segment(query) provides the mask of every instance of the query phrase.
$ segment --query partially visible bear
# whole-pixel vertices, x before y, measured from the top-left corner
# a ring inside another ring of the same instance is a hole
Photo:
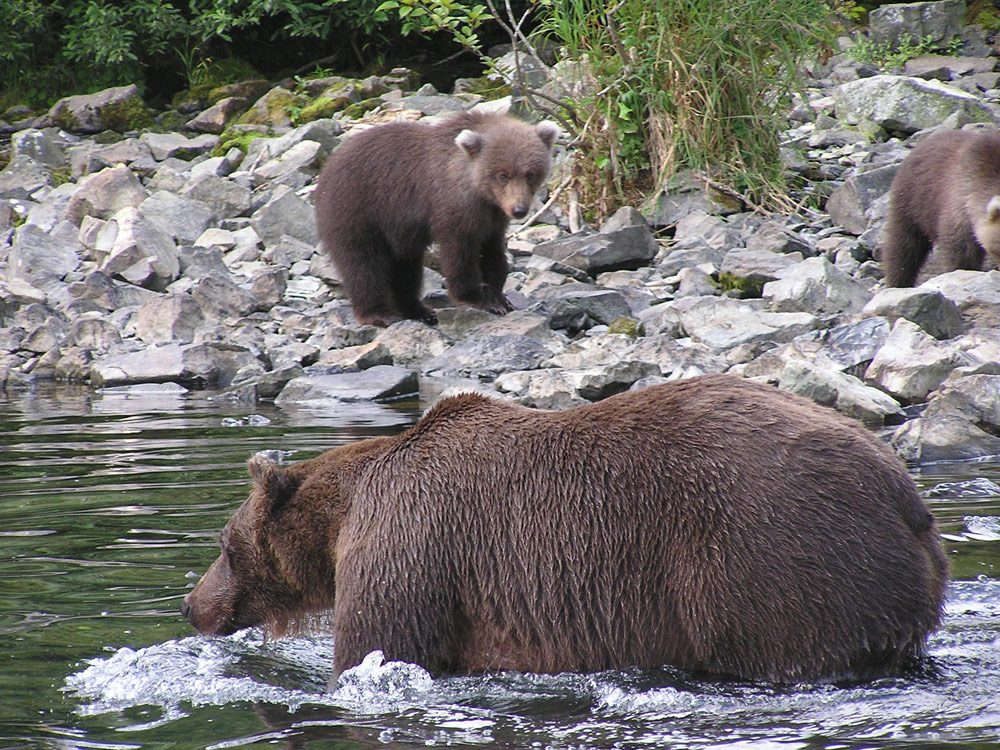
[[[881,259],[886,285],[892,287],[912,287],[924,262],[933,246],[947,270],[981,270],[986,253],[996,262],[1000,264],[1000,132],[949,131],[932,135],[915,147],[902,164],[893,181],[890,192],[890,206],[882,242]]]
[[[533,196],[549,174],[551,151],[559,130],[551,121],[532,126],[504,115],[463,113],[435,126],[412,123],[394,123],[376,127],[348,138],[332,154],[319,177],[315,194],[316,219],[322,244],[342,276],[342,282],[358,322],[383,326],[408,317],[435,324],[437,316],[420,301],[424,251],[433,240],[439,247],[441,268],[451,299],[500,315],[512,309],[502,291],[508,271],[505,233],[509,220],[525,218]]]
[[[668,666],[744,679],[786,682],[868,678],[902,670],[920,655],[940,616],[948,568],[935,524],[901,461],[857,423],[795,395],[731,376],[713,375],[657,386],[561,412],[535,410],[469,393],[440,401],[416,426],[395,437],[364,440],[285,469],[257,456],[249,464],[255,487],[222,532],[222,553],[183,603],[182,611],[202,634],[223,634],[259,624],[279,633],[321,611],[333,610],[334,676],[381,648],[387,659],[414,662],[437,674],[511,669],[545,673]]]

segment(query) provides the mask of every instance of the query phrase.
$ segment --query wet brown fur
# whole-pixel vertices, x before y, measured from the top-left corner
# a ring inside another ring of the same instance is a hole
[[[435,314],[420,301],[424,252],[432,241],[438,244],[441,267],[452,300],[499,314],[512,309],[502,292],[508,269],[505,233],[510,218],[524,218],[533,196],[549,173],[551,147],[558,131],[550,122],[531,126],[507,116],[463,113],[435,126],[412,123],[391,123],[351,136],[332,154],[318,180],[315,198],[317,223],[323,246],[337,267],[358,321],[383,326],[407,317],[436,323]]]
[[[860,425],[794,395],[728,376],[707,376],[607,398],[595,404],[562,412],[534,410],[470,393],[442,401],[406,433],[338,448],[287,470],[253,459],[254,491],[223,531],[223,561],[232,554],[234,567],[218,560],[184,602],[192,623],[204,634],[223,633],[333,608],[336,675],[378,648],[390,659],[419,663],[436,674],[511,669],[539,672],[582,671],[664,665],[755,680],[791,681],[873,677],[898,670],[920,654],[939,620],[948,569],[935,525],[900,460]]]
[[[959,269],[981,270],[986,254],[1000,264],[1000,132],[947,131],[929,137],[915,147],[900,167],[891,187],[889,211],[884,231],[881,256],[886,285],[892,287],[913,287],[920,270],[933,247],[942,267],[948,271]]]

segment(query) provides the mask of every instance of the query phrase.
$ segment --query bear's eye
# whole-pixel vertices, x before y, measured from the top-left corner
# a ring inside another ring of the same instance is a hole
[[[525,177],[528,182],[533,182],[537,179],[537,174],[533,172],[530,171],[526,173]]]
[[[503,172],[499,172],[496,176],[497,180],[502,184],[506,184],[510,179],[509,173]]]

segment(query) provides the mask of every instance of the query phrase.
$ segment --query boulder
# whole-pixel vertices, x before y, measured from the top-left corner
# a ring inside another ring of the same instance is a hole
[[[324,402],[381,401],[418,393],[418,375],[415,371],[388,365],[378,365],[362,371],[327,374],[304,375],[288,381],[275,400],[276,405],[283,406],[307,404],[314,406]]]
[[[958,306],[939,291],[924,286],[916,288],[886,288],[875,294],[862,310],[862,315],[882,317],[892,322],[900,318],[909,320],[937,339],[949,339],[959,334],[963,326],[962,319]]]
[[[871,10],[868,17],[870,41],[877,44],[887,44],[894,48],[905,42],[913,45],[928,42],[938,48],[944,48],[955,38],[961,36],[965,26],[966,4],[964,0],[934,0],[925,2],[886,4]]]
[[[999,123],[1000,119],[997,108],[984,102],[981,98],[940,82],[893,75],[878,75],[842,84],[834,92],[835,104],[838,117],[850,123],[872,122],[888,130],[910,133],[940,125],[947,117],[955,115],[967,122]]]
[[[148,196],[148,192],[134,173],[123,163],[100,171],[81,180],[67,208],[66,218],[79,227],[85,216],[91,216],[101,219],[107,219],[122,209],[130,207],[138,207]]]
[[[776,312],[806,312],[828,315],[860,311],[873,296],[870,292],[846,273],[830,263],[823,257],[812,257],[781,271],[779,279],[764,284],[762,295],[769,303],[769,307]]]
[[[955,368],[973,363],[972,359],[961,351],[960,347],[954,342],[939,342],[913,322],[900,318],[895,323],[883,346],[879,349],[865,373],[865,380],[871,382],[900,401],[907,403],[923,402],[930,392],[936,389]]]

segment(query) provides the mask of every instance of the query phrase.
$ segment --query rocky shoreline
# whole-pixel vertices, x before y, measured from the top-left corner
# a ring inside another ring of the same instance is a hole
[[[788,168],[804,181],[803,194],[826,208],[771,217],[716,203],[694,178],[643,211],[625,207],[597,228],[581,227],[556,204],[538,204],[529,225],[512,227],[507,294],[516,311],[502,317],[450,304],[435,270],[426,272],[426,299],[439,315],[438,327],[408,320],[383,329],[355,324],[332,265],[318,249],[310,192],[323,160],[351,130],[400,118],[427,120],[473,106],[507,112],[513,101],[417,88],[408,71],[346,84],[342,78],[309,83],[314,106],[343,89],[351,92],[339,113],[294,126],[276,102],[288,89],[270,86],[255,102],[234,95],[186,115],[184,131],[136,132],[109,141],[101,112],[119,113],[138,93],[121,88],[58,103],[47,116],[11,123],[10,162],[0,173],[0,389],[30,388],[52,379],[123,389],[156,382],[218,387],[242,402],[273,398],[279,406],[398,398],[431,382],[464,384],[545,408],[564,408],[665,380],[723,371],[769,382],[849,414],[885,434],[901,457],[916,462],[1000,455],[1000,270],[932,275],[915,289],[883,289],[875,254],[891,178],[910,146],[935,128],[1000,126],[997,52],[971,27],[962,29],[963,56],[929,55],[910,61],[902,75],[887,75],[840,54],[811,70],[805,98],[792,110],[783,148]],[[241,107],[267,122],[235,131],[226,124]],[[575,152],[562,146],[550,185],[557,185]],[[261,133],[242,150],[225,144],[234,132]]]

